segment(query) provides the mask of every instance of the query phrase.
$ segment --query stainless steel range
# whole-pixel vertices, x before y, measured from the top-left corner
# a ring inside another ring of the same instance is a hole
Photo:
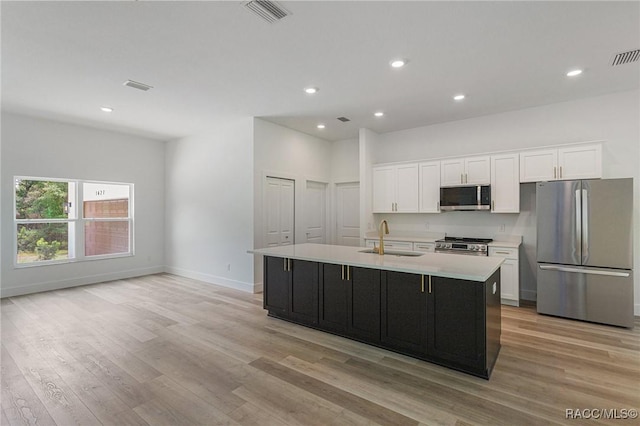
[[[492,239],[473,238],[451,237],[446,237],[443,239],[435,241],[435,252],[440,253],[445,253],[460,254],[482,256],[488,256],[488,243],[492,242]]]

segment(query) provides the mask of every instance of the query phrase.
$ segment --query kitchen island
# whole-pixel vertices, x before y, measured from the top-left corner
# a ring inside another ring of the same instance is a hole
[[[500,315],[500,269],[503,259],[491,257],[409,252],[396,254],[388,252],[383,255],[366,252],[366,248],[315,244],[301,244],[253,250],[249,252],[264,256],[264,307],[271,316],[360,341],[488,379],[500,349],[501,320]]]

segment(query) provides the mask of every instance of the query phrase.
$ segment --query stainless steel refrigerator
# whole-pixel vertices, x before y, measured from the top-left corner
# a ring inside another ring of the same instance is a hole
[[[539,182],[536,188],[537,246],[537,311],[541,313],[625,327],[634,327],[633,304],[633,179],[621,179]]]

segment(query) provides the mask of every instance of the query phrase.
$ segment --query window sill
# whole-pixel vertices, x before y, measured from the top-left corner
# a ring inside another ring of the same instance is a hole
[[[80,263],[89,261],[93,261],[115,259],[120,258],[133,257],[135,253],[121,253],[123,254],[103,255],[90,256],[82,258],[64,259],[59,260],[43,261],[24,263],[14,263],[14,269],[24,269],[28,268],[48,266],[68,264],[76,263]]]

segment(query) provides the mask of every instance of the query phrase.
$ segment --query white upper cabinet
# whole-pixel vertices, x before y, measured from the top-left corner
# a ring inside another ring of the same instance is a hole
[[[490,156],[477,156],[473,157],[441,160],[441,186],[473,185],[478,184],[490,184]]]
[[[419,212],[424,213],[439,213],[440,190],[441,165],[440,161],[435,161],[431,162],[419,163]]]
[[[400,165],[396,167],[396,187],[395,191],[396,195],[396,201],[395,212],[418,212],[419,203],[418,198],[418,177],[419,173],[418,168],[418,164],[408,164],[404,165]]]
[[[540,150],[527,151],[520,153],[520,182],[531,182],[596,178],[602,178],[602,155],[600,143],[596,143]]]
[[[492,213],[519,213],[520,209],[520,192],[519,169],[519,153],[507,154],[491,156],[491,181]]]
[[[558,161],[559,179],[568,180],[579,179],[602,178],[602,159],[601,144],[596,144],[558,148]]]
[[[418,212],[418,163],[413,164],[391,165],[373,167],[373,213],[379,213],[406,212]]]
[[[392,166],[386,166],[382,167],[373,167],[373,213],[385,213],[394,211],[395,201],[395,168]]]

